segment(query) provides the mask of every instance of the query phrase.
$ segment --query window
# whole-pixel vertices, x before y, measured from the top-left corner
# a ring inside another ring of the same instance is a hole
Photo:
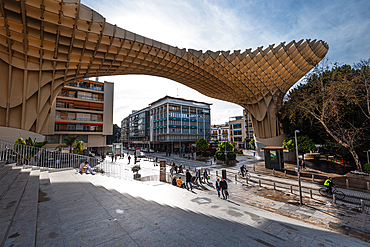
[[[59,142],[60,135],[50,135],[46,136],[46,142],[47,140],[49,144],[58,144]]]

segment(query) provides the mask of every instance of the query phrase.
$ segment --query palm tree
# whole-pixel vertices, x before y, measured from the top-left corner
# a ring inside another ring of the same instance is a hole
[[[67,147],[69,148],[69,153],[72,153],[72,148],[74,145],[74,144],[78,137],[75,135],[71,136],[69,136],[64,139],[64,144],[58,146],[58,148],[62,148]]]

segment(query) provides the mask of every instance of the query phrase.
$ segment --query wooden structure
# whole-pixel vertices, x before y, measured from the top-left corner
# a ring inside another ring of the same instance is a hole
[[[244,107],[251,115],[255,136],[259,138],[273,138],[282,134],[275,114],[286,91],[323,59],[329,48],[326,42],[319,40],[305,40],[285,42],[263,48],[229,51],[205,51],[180,48],[165,44],[120,28],[107,22],[103,16],[76,0],[61,1],[53,0],[0,0],[0,7],[0,126],[9,127],[41,133],[51,128],[50,111],[57,95],[66,84],[77,79],[101,76],[135,74],[159,76],[176,81],[210,97],[234,103]]]

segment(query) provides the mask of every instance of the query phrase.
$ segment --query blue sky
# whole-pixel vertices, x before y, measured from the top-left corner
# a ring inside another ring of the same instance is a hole
[[[281,1],[272,0],[268,1],[257,0],[247,1],[230,1],[222,0],[208,1],[178,0],[174,1],[164,0],[86,0],[81,2],[105,16],[106,21],[133,32],[177,47],[204,51],[209,50],[242,50],[275,44],[286,41],[305,39],[316,39],[326,41],[330,47],[327,55],[328,61],[351,64],[370,57],[370,1]],[[228,117],[242,114],[242,108],[234,104],[220,101],[205,96],[176,82],[161,78],[135,75],[105,77],[100,79],[115,82],[114,122],[120,125],[120,121],[134,110],[143,108],[153,101],[166,95],[212,103],[212,124],[228,122]]]

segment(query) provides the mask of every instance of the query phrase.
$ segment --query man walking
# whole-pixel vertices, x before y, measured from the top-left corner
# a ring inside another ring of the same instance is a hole
[[[130,164],[131,157],[128,153],[128,164]]]
[[[190,185],[191,190],[192,192],[192,187],[191,180],[192,176],[189,171],[189,169],[187,169],[186,172],[186,186],[188,191],[189,189],[189,183]]]
[[[220,181],[218,177],[217,180],[215,184],[216,189],[218,193],[218,197],[220,197],[220,191],[221,187],[220,186]]]
[[[223,199],[225,199],[226,200],[228,196],[227,185],[226,179],[225,181],[224,178],[221,178],[220,186],[222,191]]]

